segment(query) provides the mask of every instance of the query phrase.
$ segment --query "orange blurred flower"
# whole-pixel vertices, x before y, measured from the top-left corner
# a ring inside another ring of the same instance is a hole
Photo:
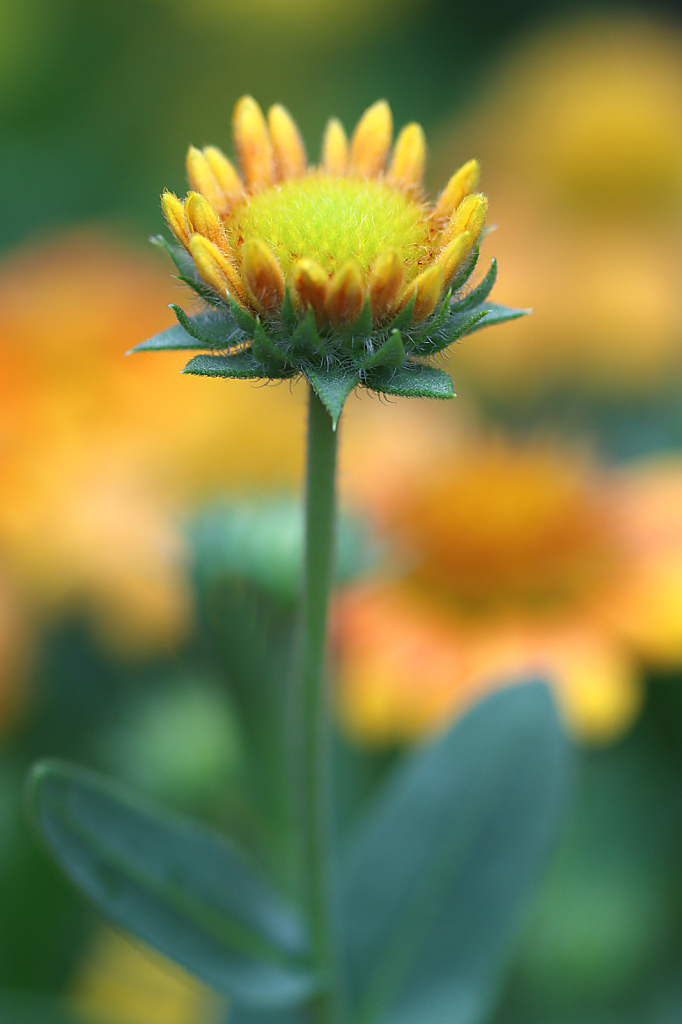
[[[377,445],[377,455],[362,473],[361,501],[372,509],[378,524],[396,540],[405,570],[402,578],[354,586],[339,597],[336,626],[340,663],[340,704],[342,717],[351,733],[371,743],[403,741],[440,726],[483,692],[521,677],[543,676],[552,681],[569,725],[586,740],[607,741],[624,731],[636,717],[642,698],[641,661],[664,667],[682,665],[682,460],[643,463],[619,470],[599,467],[582,454],[538,443],[518,443],[500,437],[450,446],[420,423],[392,422],[393,436],[417,435],[409,449]]]
[[[682,376],[682,305],[678,296],[682,267],[682,34],[678,28],[635,15],[598,16],[542,32],[521,45],[458,135],[467,140],[481,160],[491,197],[490,219],[502,226],[495,236],[495,250],[502,270],[497,299],[534,307],[535,315],[513,323],[500,332],[486,332],[451,354],[459,383],[517,403],[570,386],[598,396],[649,395],[678,386]],[[461,155],[451,126],[436,150],[434,173],[440,173]]]
[[[85,609],[104,638],[116,647],[138,652],[173,645],[186,632],[191,616],[186,555],[178,518],[189,503],[229,486],[293,484],[299,477],[301,409],[286,389],[255,390],[251,385],[232,381],[206,382],[179,376],[184,357],[173,352],[125,359],[124,352],[142,338],[168,325],[174,318],[163,306],[179,296],[161,260],[132,253],[113,242],[87,234],[76,234],[12,254],[0,267],[0,362],[2,366],[0,404],[0,568],[14,595],[13,608],[22,608],[29,622],[37,612],[54,614],[73,607]]]

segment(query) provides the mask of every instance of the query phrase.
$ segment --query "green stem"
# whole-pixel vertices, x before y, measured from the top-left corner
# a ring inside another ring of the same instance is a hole
[[[303,862],[314,962],[325,982],[325,990],[314,1004],[320,1024],[337,1024],[339,995],[331,870],[331,770],[330,760],[331,724],[330,700],[325,660],[328,605],[333,573],[335,515],[335,484],[337,437],[330,415],[311,387],[309,405],[307,484],[306,491],[306,530],[302,638],[302,760]]]

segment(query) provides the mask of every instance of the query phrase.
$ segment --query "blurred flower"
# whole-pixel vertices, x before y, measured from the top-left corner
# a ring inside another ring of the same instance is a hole
[[[632,15],[607,15],[546,31],[522,45],[460,133],[481,159],[492,196],[491,217],[502,225],[494,240],[504,282],[499,294],[535,308],[535,315],[496,333],[491,332],[453,353],[460,379],[467,378],[485,394],[502,395],[512,403],[574,385],[597,395],[650,394],[679,384],[682,377],[682,308],[678,284],[682,271],[682,35],[677,28]],[[442,169],[458,156],[451,128],[435,162]]]
[[[96,936],[72,984],[69,1003],[75,1012],[93,1024],[205,1024],[217,1024],[224,1016],[224,1005],[219,998],[189,975],[151,949],[129,940],[104,927]]]
[[[185,547],[178,519],[190,502],[228,486],[294,483],[299,474],[299,411],[288,392],[254,393],[250,384],[218,381],[213,387],[178,375],[183,360],[172,353],[157,356],[152,365],[146,356],[124,359],[125,350],[137,339],[166,325],[170,317],[163,307],[174,295],[163,269],[103,239],[82,233],[12,255],[0,269],[0,361],[3,367],[0,402],[0,565],[27,616],[79,608],[87,612],[105,640],[123,650],[142,651],[175,644],[187,630],[191,615]]]
[[[635,718],[642,700],[641,660],[663,667],[682,665],[682,461],[648,462],[617,470],[597,467],[585,455],[538,443],[518,443],[502,438],[468,440],[457,449],[422,428],[411,450],[380,448],[365,470],[361,498],[399,545],[405,570],[403,578],[351,588],[338,599],[337,634],[341,670],[340,703],[344,722],[355,736],[377,743],[406,740],[441,725],[486,690],[524,677],[541,676],[553,682],[567,721],[577,734],[592,741],[607,741],[623,732]],[[391,426],[404,437],[414,425],[403,421]]]

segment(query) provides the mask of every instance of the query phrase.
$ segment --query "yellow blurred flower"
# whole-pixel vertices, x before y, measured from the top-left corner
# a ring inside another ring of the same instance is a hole
[[[526,677],[543,676],[552,681],[569,725],[580,737],[605,742],[622,733],[636,717],[642,699],[641,662],[667,667],[682,665],[682,460],[650,462],[616,470],[599,467],[582,454],[539,443],[518,443],[502,438],[472,440],[450,448],[435,431],[431,441],[422,424],[417,443],[407,450],[379,445],[362,474],[366,482],[361,502],[372,509],[379,525],[396,540],[406,568],[403,578],[359,585],[341,595],[337,610],[341,715],[351,733],[371,743],[404,741],[441,725],[486,690]],[[413,427],[399,418],[391,427],[404,437]]]
[[[682,35],[678,28],[634,15],[603,15],[542,32],[521,46],[460,132],[481,159],[492,196],[491,218],[502,226],[495,236],[495,249],[502,268],[499,302],[513,295],[516,303],[534,307],[535,315],[458,348],[454,356],[459,381],[519,403],[531,397],[574,385],[597,395],[650,395],[682,381],[682,304],[678,293],[682,268]],[[436,167],[445,168],[457,155],[451,127],[437,147]]]
[[[0,268],[0,362],[2,366],[0,405],[0,556],[5,577],[27,615],[81,608],[89,614],[105,640],[124,650],[141,651],[175,644],[187,630],[191,615],[185,551],[178,519],[189,503],[229,486],[294,484],[299,478],[301,409],[288,390],[255,391],[249,383],[226,381],[211,390],[178,375],[184,360],[174,352],[124,359],[124,352],[141,337],[166,326],[173,317],[163,307],[178,294],[152,255],[147,259],[94,235],[76,234],[11,255]]]

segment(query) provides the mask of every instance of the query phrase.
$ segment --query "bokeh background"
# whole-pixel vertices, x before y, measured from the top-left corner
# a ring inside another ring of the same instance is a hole
[[[347,827],[404,747],[437,728],[482,692],[533,671],[549,678],[576,744],[580,771],[567,831],[529,916],[502,990],[495,1024],[670,1024],[682,1018],[682,24],[674,5],[418,0],[0,0],[0,165],[4,199],[0,224],[0,1021],[18,1024],[210,1024],[225,1019],[221,1001],[162,960],[105,927],[55,870],[24,822],[21,785],[30,762],[46,755],[77,760],[234,833],[286,883],[277,727],[295,619],[302,528],[296,502],[303,462],[304,389],[179,377],[182,361],[175,353],[123,357],[132,345],[173,322],[166,304],[184,297],[146,236],[163,230],[158,197],[163,186],[182,193],[187,144],[229,146],[232,104],[244,93],[291,108],[315,158],[326,117],[336,113],[349,127],[378,96],[390,99],[397,125],[418,119],[429,137],[428,189],[434,196],[459,164],[477,155],[497,230],[484,240],[481,268],[497,255],[501,274],[493,299],[536,309],[533,317],[474,335],[448,357],[460,397],[446,407],[352,398],[344,415],[341,483],[344,507],[334,625],[339,724],[339,828]]]

